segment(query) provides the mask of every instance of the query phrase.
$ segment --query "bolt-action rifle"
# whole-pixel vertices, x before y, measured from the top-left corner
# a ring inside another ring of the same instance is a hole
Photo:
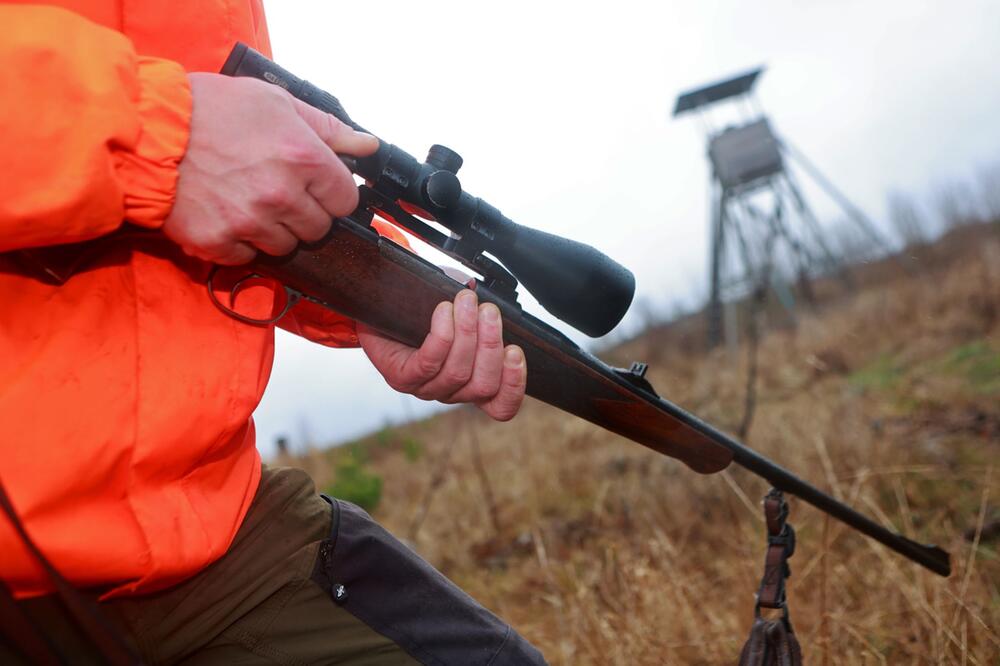
[[[554,316],[592,337],[606,334],[621,320],[632,301],[635,285],[632,273],[590,246],[515,224],[487,202],[464,191],[456,174],[463,158],[446,147],[434,145],[423,163],[381,138],[378,150],[370,157],[343,160],[366,183],[359,186],[359,205],[351,215],[335,219],[325,239],[302,245],[286,257],[259,257],[252,270],[283,284],[287,295],[282,311],[270,320],[247,319],[216,299],[210,283],[209,293],[219,306],[249,323],[271,324],[300,299],[310,299],[412,346],[419,346],[429,331],[432,312],[441,301],[452,299],[465,285],[398,244],[380,236],[370,227],[374,213],[385,217],[480,275],[472,284],[481,302],[494,302],[502,313],[504,342],[522,347],[528,368],[527,394],[686,464],[703,475],[720,471],[734,462],[939,575],[950,575],[949,553],[933,545],[923,545],[883,527],[731,437],[661,397],[644,377],[647,365],[635,362],[630,369],[613,368],[580,348],[562,333],[522,310],[515,293],[519,282]],[[282,87],[294,96],[363,132],[334,96],[293,75],[244,44],[237,44],[221,71],[226,75],[254,77]],[[446,234],[423,219],[431,220],[451,233]]]

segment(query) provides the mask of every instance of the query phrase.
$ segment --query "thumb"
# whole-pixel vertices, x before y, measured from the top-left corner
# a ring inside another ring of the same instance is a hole
[[[377,150],[379,143],[377,138],[369,134],[357,131],[340,121],[332,115],[319,110],[293,97],[291,100],[297,113],[327,146],[336,153],[362,157],[372,154]]]

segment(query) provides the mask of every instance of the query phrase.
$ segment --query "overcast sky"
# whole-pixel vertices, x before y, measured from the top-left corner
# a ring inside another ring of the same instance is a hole
[[[887,191],[902,190],[928,200],[933,189],[952,179],[971,180],[977,168],[1000,162],[1000,8],[996,0],[795,2],[791,1],[601,2],[340,2],[265,0],[276,62],[336,95],[355,120],[419,158],[435,142],[461,152],[466,163],[459,175],[466,190],[491,202],[515,221],[592,244],[634,270],[640,296],[664,308],[675,302],[690,305],[707,293],[708,192],[703,130],[694,117],[670,118],[677,93],[763,64],[768,68],[757,86],[758,97],[777,130],[800,149],[879,224],[884,224]],[[273,379],[256,414],[261,450],[268,455],[277,434],[287,434],[295,445],[341,441],[386,423],[424,414],[430,405],[388,390],[360,352],[324,349],[279,331]],[[832,218],[837,210],[812,189],[809,198],[823,218]]]

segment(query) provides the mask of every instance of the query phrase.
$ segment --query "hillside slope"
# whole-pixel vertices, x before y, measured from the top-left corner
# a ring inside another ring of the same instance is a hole
[[[761,341],[758,407],[749,438],[750,445],[854,506],[918,540],[936,543],[952,553],[954,573],[947,581],[916,567],[793,499],[791,517],[800,537],[789,585],[791,614],[809,664],[948,663],[997,664],[1000,644],[1000,233],[984,226],[921,264],[916,274],[884,270],[857,294],[800,316],[797,327],[769,331]],[[763,554],[764,535],[759,501],[768,486],[737,468],[711,478],[531,400],[514,422],[496,425],[469,408],[383,432],[346,448],[316,453],[300,461],[325,488],[346,459],[383,479],[376,517],[480,601],[503,616],[543,650],[553,664],[733,664],[750,625]],[[666,326],[609,353],[614,361],[647,360],[652,366],[648,377],[661,394],[727,429],[735,429],[742,415],[746,366],[744,351],[696,352],[691,331]]]

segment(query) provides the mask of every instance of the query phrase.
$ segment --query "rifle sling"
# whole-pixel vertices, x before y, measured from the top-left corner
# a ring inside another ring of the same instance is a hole
[[[739,666],[801,666],[803,662],[801,649],[790,622],[784,581],[791,575],[787,560],[795,551],[795,534],[791,525],[787,523],[788,506],[781,491],[773,489],[764,497],[764,511],[768,537],[768,545],[765,558],[764,572],[758,593],[754,620],[749,637],[742,649],[739,661]],[[780,609],[783,615],[777,619],[767,619],[761,616],[760,608]]]
[[[788,505],[780,491],[773,490],[764,498],[764,512],[768,535],[768,545],[765,557],[764,571],[758,593],[757,603],[758,607],[785,610],[787,615],[785,581],[791,574],[787,560],[794,554],[795,544],[795,533],[791,525],[787,523]]]
[[[0,626],[3,630],[2,635],[11,641],[11,646],[17,648],[31,663],[45,666],[62,664],[67,661],[47,639],[43,632],[31,621],[16,601],[12,593],[4,582],[0,579]]]
[[[18,516],[1,480],[0,482],[0,506],[27,549],[40,565],[54,586],[63,605],[78,627],[92,642],[107,663],[114,666],[141,664],[140,660],[94,602],[75,589],[48,560],[30,537]],[[19,607],[8,587],[0,580],[0,618],[8,636],[34,663],[49,664],[66,663],[45,638],[42,630],[35,626]]]

